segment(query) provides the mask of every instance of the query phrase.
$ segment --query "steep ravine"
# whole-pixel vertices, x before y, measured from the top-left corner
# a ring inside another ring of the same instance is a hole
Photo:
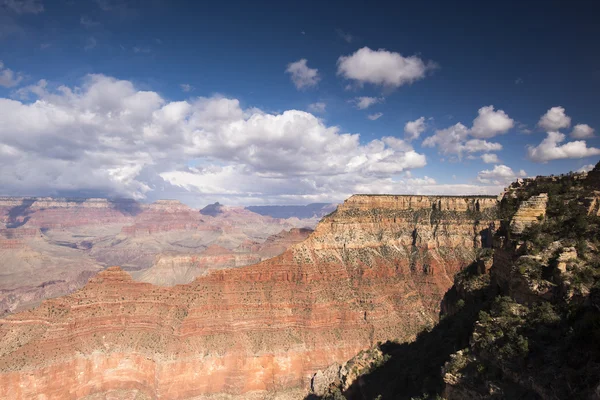
[[[315,371],[346,360],[377,342],[392,339],[411,342],[424,327],[431,326],[437,321],[440,301],[451,284],[454,274],[473,261],[496,227],[496,198],[487,197],[383,196],[355,195],[345,201],[336,211],[322,220],[308,239],[293,246],[279,256],[251,266],[212,272],[190,283],[169,288],[133,281],[130,275],[115,266],[101,272],[82,289],[69,296],[44,301],[38,308],[0,319],[0,398],[29,398],[43,396],[48,399],[72,399],[109,394],[114,398],[127,398],[134,395],[166,399],[188,399],[221,394],[242,398],[263,397],[269,393],[285,398],[302,398]]]

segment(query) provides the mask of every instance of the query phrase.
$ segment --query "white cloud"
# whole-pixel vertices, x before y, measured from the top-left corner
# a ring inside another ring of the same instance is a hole
[[[407,183],[414,185],[435,185],[436,183],[435,179],[431,178],[427,176],[422,177],[424,178],[412,178],[407,180]]]
[[[312,69],[307,66],[307,59],[301,59],[297,61],[289,64],[286,69],[286,73],[289,73],[293,82],[297,89],[301,90],[307,88],[316,86],[320,80],[320,77],[318,73],[318,69]]]
[[[559,105],[548,110],[540,119],[538,123],[538,126],[546,131],[557,131],[562,128],[568,128],[571,123],[571,118],[565,114],[565,109]]]
[[[0,61],[0,86],[7,87],[13,87],[18,85],[22,81],[23,77],[20,73],[14,73],[10,68],[5,68],[3,63],[4,62]]]
[[[192,85],[188,84],[180,84],[180,88],[185,92],[189,92],[195,89],[194,88]]]
[[[463,150],[469,153],[481,152],[483,151],[487,152],[492,151],[499,151],[503,148],[501,144],[493,142],[488,142],[484,140],[478,139],[471,139],[466,142],[463,147]]]
[[[578,170],[576,171],[579,172],[588,172],[594,169],[595,167],[595,165],[593,164],[589,164],[585,165]]]
[[[460,123],[458,123],[448,128],[439,130],[432,136],[425,138],[422,144],[425,147],[438,147],[439,151],[445,154],[461,154],[463,150],[463,145],[467,138],[469,133],[468,128]]]
[[[436,64],[432,62],[425,62],[420,58],[416,56],[404,57],[400,54],[395,52],[391,52],[384,49],[374,50],[364,47],[349,56],[341,56],[338,60],[338,74],[349,80],[353,80],[360,84],[368,83],[396,88],[424,78],[428,71],[436,68]]]
[[[404,130],[406,140],[410,141],[419,138],[420,134],[426,130],[425,117],[421,117],[416,120],[407,122],[405,125]]]
[[[498,143],[485,141],[480,139],[473,139],[467,140],[471,131],[461,123],[458,123],[446,129],[439,130],[432,136],[426,138],[422,144],[425,147],[437,147],[440,153],[450,155],[457,155],[460,159],[463,153],[489,152],[502,150],[502,145]]]
[[[487,153],[483,154],[482,153],[481,157],[484,163],[489,164],[496,164],[500,162],[498,157],[496,154],[492,154]]]
[[[96,37],[89,37],[86,42],[85,47],[84,45],[84,50],[90,50],[96,47],[97,45],[97,40],[94,38]]]
[[[571,133],[571,137],[575,138],[576,139],[585,139],[594,137],[594,129],[589,126],[590,125],[584,124],[579,124],[574,126],[573,130]]]
[[[480,171],[477,177],[477,180],[482,183],[487,184],[504,185],[509,183],[513,181],[519,177],[523,177],[528,176],[524,170],[520,170],[517,174],[511,168],[505,165],[497,165],[491,170],[486,170]]]
[[[516,125],[519,132],[525,134],[530,134],[534,132],[526,126],[528,125],[518,122],[517,121]]]
[[[312,114],[297,109],[271,115],[256,108],[243,109],[237,99],[218,97],[169,102],[155,92],[138,90],[131,82],[100,75],[90,75],[77,87],[56,86],[43,81],[22,90],[37,99],[31,103],[0,97],[0,186],[6,194],[47,195],[91,194],[105,196],[115,195],[139,198],[179,198],[187,196],[198,203],[219,200],[230,204],[283,203],[341,200],[355,192],[402,191],[405,187],[391,178],[405,171],[426,166],[426,158],[403,140],[387,137],[362,143],[358,134],[343,133],[337,126],[329,126]]]
[[[0,4],[6,8],[18,14],[25,14],[27,13],[38,14],[44,11],[44,7],[40,0],[0,0]]]
[[[478,116],[474,119],[472,128],[468,128],[460,122],[446,129],[437,130],[433,136],[428,137],[423,141],[422,145],[426,147],[437,147],[439,153],[450,155],[456,155],[460,160],[464,152],[471,153],[500,151],[503,147],[500,143],[483,140],[505,132],[514,125],[514,121],[502,110],[494,111],[494,107],[491,105],[479,109]],[[475,139],[468,139],[471,137],[475,137]]]
[[[383,116],[383,113],[379,112],[378,113],[370,114],[368,115],[368,119],[373,121],[378,119]]]
[[[587,157],[600,155],[600,149],[591,147],[587,147],[586,142],[582,140],[569,142],[559,146],[559,144],[565,140],[565,135],[559,132],[548,132],[546,137],[537,147],[528,146],[528,156],[532,161],[539,162],[546,162],[561,159],[578,159]]]
[[[508,115],[502,110],[494,111],[494,107],[492,105],[483,107],[478,110],[478,115],[473,122],[473,125],[471,129],[471,135],[476,138],[485,139],[491,138],[499,134],[505,133],[514,126],[514,120],[508,117]]]
[[[322,102],[317,102],[308,105],[308,111],[315,113],[324,113],[326,110],[326,103]]]
[[[380,103],[384,101],[383,97],[379,98],[373,97],[364,96],[360,97],[357,97],[350,102],[356,103],[355,104],[358,109],[365,109],[375,104]]]

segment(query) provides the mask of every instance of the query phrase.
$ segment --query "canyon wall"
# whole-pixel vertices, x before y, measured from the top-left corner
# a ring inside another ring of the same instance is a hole
[[[412,340],[423,328],[436,322],[441,298],[452,284],[454,274],[475,259],[480,248],[489,245],[496,226],[496,199],[487,197],[385,196],[356,195],[344,202],[336,211],[322,220],[308,239],[292,246],[281,255],[250,266],[211,272],[189,283],[168,288],[133,281],[130,275],[116,266],[98,274],[82,289],[69,296],[45,301],[36,309],[8,316],[0,321],[0,397],[22,398],[73,399],[110,393],[115,398],[137,395],[153,398],[176,399],[200,398],[220,393],[245,398],[306,388],[315,371],[345,360],[377,342],[389,339]]]
[[[294,234],[275,240],[273,235],[307,226],[315,227],[317,220],[279,219],[260,215],[240,207],[221,206],[218,215],[208,216],[175,200],[160,200],[148,205],[130,200],[0,197],[0,316],[34,306],[44,299],[64,295],[82,287],[90,276],[111,265],[119,265],[125,270],[132,272],[136,278],[144,271],[155,266],[164,267],[166,258],[173,257],[172,267],[183,266],[178,269],[179,275],[171,279],[160,271],[153,277],[146,274],[147,281],[164,284],[185,283],[209,269],[247,265],[281,253],[290,245],[304,238]],[[225,257],[203,254],[212,245],[234,253]],[[269,246],[262,249],[261,244],[270,238]],[[194,260],[201,260],[197,269]],[[188,257],[187,265],[181,257]]]

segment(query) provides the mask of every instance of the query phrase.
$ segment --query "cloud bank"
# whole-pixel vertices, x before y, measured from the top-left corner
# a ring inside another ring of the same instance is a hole
[[[178,197],[182,193],[195,197],[200,204],[219,199],[231,204],[274,203],[299,203],[340,200],[355,192],[378,193],[382,191],[400,192],[411,188],[398,177],[402,172],[426,166],[426,158],[405,141],[392,136],[361,143],[359,134],[346,133],[306,111],[290,110],[273,114],[254,108],[243,108],[237,99],[221,97],[199,97],[186,101],[168,101],[156,92],[137,89],[131,82],[102,75],[88,75],[79,87],[53,86],[45,81],[19,90],[19,96],[30,101],[0,98],[0,170],[0,185],[6,194],[77,194],[82,193],[132,197],[140,199]]]

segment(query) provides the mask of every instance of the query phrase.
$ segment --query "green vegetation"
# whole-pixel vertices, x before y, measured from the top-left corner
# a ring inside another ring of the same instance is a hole
[[[400,344],[388,342],[379,346],[383,353],[390,356],[388,361],[361,377],[360,382],[339,395],[349,399],[379,398],[384,399],[439,399],[450,392],[450,399],[468,398],[473,399],[582,399],[597,396],[600,379],[600,256],[600,217],[587,211],[591,200],[600,189],[591,187],[576,175],[568,174],[560,177],[541,178],[514,186],[511,193],[500,202],[498,214],[502,224],[495,235],[505,237],[503,248],[480,251],[476,262],[465,268],[455,276],[454,285],[444,297],[440,322],[434,327],[419,334],[415,342]],[[522,234],[511,237],[508,227],[513,216],[522,202],[541,193],[548,193],[546,215],[524,230]]]

